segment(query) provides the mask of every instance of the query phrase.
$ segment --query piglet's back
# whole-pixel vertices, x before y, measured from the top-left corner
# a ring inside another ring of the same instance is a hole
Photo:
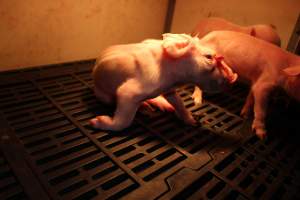
[[[92,73],[94,80],[95,86],[101,90],[110,93],[115,93],[119,85],[120,85],[133,75],[132,72],[133,70],[130,68],[134,68],[134,59],[130,52],[129,53],[127,45],[116,45],[106,48],[97,59]]]
[[[148,41],[140,43],[120,45],[116,45],[109,47],[102,52],[101,56],[97,59],[96,64],[93,70],[93,75],[95,82],[96,86],[103,90],[115,91],[122,83],[131,78],[140,79],[145,79],[153,74],[158,74],[157,64],[155,61],[154,57],[159,57],[162,53],[161,42],[154,40],[148,40]]]
[[[246,34],[250,34],[251,29],[237,25],[226,20],[221,18],[211,17],[212,18],[207,18],[200,20],[195,29],[193,30],[192,35],[195,36],[197,35],[200,38],[213,31],[226,30],[233,31],[242,32]]]

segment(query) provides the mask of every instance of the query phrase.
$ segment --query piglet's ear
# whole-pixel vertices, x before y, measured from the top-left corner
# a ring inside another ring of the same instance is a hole
[[[300,75],[300,66],[292,66],[294,67],[290,67],[283,69],[283,72],[288,76],[296,76]]]
[[[188,53],[193,45],[192,38],[191,36],[184,34],[177,34],[165,33],[167,34],[163,34],[163,47],[165,51],[170,57],[175,58],[179,58],[183,56]]]

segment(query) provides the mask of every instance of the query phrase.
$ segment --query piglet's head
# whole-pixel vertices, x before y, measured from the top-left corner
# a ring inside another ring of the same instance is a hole
[[[218,92],[222,89],[228,88],[227,87],[228,85],[233,83],[237,80],[238,76],[237,74],[232,71],[232,70],[226,63],[223,56],[215,55],[213,57],[215,63],[216,63],[214,67],[212,67],[208,73],[214,80],[217,80],[218,86],[219,89],[213,88],[215,89],[210,89],[210,91],[205,91],[210,93],[214,92]]]
[[[299,101],[300,101],[300,66],[293,66],[295,67],[290,67],[286,68],[283,70],[284,74],[286,77],[285,88],[288,94],[290,95]]]
[[[189,66],[190,71],[194,68],[204,70],[209,70],[216,66],[216,61],[213,56],[216,54],[210,49],[205,47],[199,43],[198,37],[192,37],[186,34],[175,34],[167,33],[163,35],[163,44],[162,44],[165,54],[170,58],[174,60],[179,63],[184,63]]]
[[[225,83],[232,83],[237,79],[237,75],[233,73],[230,67],[224,62],[223,57],[216,55],[215,51],[200,44],[198,36],[192,37],[186,34],[175,34],[167,33],[163,35],[163,47],[165,52],[169,57],[182,62],[189,66],[189,69],[195,71],[199,76],[197,81],[199,85],[204,91],[211,92],[217,92],[221,90],[220,84],[221,86]]]

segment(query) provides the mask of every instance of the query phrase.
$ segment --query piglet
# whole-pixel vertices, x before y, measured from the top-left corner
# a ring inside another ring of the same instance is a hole
[[[193,36],[197,35],[200,39],[201,38],[210,32],[215,31],[223,30],[234,31],[244,33],[258,38],[267,41],[276,45],[279,46],[281,45],[281,40],[277,32],[276,33],[276,28],[274,25],[260,24],[248,26],[241,26],[233,23],[224,19],[215,17],[210,17],[212,18],[206,18],[199,21],[196,27],[193,31],[192,34]]]
[[[208,18],[205,18],[199,21],[192,33],[193,36],[196,36],[200,38],[204,37],[205,35],[213,31],[225,30],[238,32],[250,35],[257,38],[261,39],[279,46],[281,45],[281,41],[279,36],[276,31],[276,27],[273,25],[260,24],[256,25],[248,26],[240,26],[222,18],[212,17]],[[197,87],[195,87],[192,97],[195,103],[195,104],[200,105],[202,102],[202,91]]]
[[[274,88],[279,87],[283,88],[289,95],[300,101],[300,57],[284,50],[270,43],[245,34],[231,31],[215,31],[206,35],[200,40],[200,44],[206,47],[214,50],[219,54],[224,55],[224,60],[220,62],[225,62],[231,66],[232,70],[239,75],[240,80],[250,82],[252,86],[241,112],[241,115],[245,117],[248,116],[254,105],[254,120],[252,124],[252,128],[256,133],[258,137],[262,139],[266,137],[265,122],[267,105],[267,101],[270,93]]]
[[[221,85],[230,82],[234,82],[236,78],[236,74],[232,73],[231,69],[221,63],[222,57],[217,55],[214,51],[208,48],[201,46],[197,37],[193,37],[185,34],[163,34],[163,40],[148,39],[140,43],[112,46],[104,50],[101,55],[97,60],[92,73],[95,85],[95,94],[98,99],[105,103],[116,103],[116,109],[113,117],[104,115],[91,119],[90,123],[93,127],[106,130],[120,130],[129,126],[133,119],[140,104],[148,100],[148,103],[153,103],[151,99],[161,94],[163,94],[156,103],[162,107],[170,105],[174,108],[178,117],[188,124],[195,124],[195,120],[189,111],[185,107],[181,99],[176,93],[174,89],[175,87],[185,83],[190,83],[198,85],[204,90],[208,92],[214,92],[219,91]]]

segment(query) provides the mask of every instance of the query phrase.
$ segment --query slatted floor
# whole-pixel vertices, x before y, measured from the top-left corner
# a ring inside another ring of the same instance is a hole
[[[297,109],[280,105],[278,112],[274,111],[268,122],[270,137],[265,141],[259,141],[251,132],[249,122],[241,118],[239,114],[248,90],[246,86],[238,84],[226,92],[214,95],[205,95],[205,102],[199,106],[194,105],[190,95],[194,87],[188,86],[178,88],[178,92],[199,123],[196,127],[186,126],[171,113],[163,113],[157,110],[151,111],[139,111],[130,127],[120,132],[100,131],[90,127],[88,121],[94,116],[105,113],[110,115],[114,109],[98,102],[93,94],[93,81],[90,75],[94,60],[71,63],[0,73],[0,129],[1,138],[0,169],[0,199],[68,199],[229,199],[299,199],[300,184],[299,179],[300,171],[299,146],[295,138],[299,131],[296,126],[290,126],[300,122],[295,113],[300,104],[293,104]],[[40,185],[36,193],[25,186],[36,183]],[[22,166],[26,166],[30,172],[30,178],[24,178]],[[291,115],[289,109],[295,111]],[[278,107],[275,101],[274,108]]]

